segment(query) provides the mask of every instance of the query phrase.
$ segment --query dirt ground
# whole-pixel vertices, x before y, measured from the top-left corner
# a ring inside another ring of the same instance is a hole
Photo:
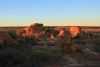
[[[95,54],[97,55],[92,55],[88,56],[90,55],[85,55],[81,53],[75,53],[71,54],[64,54],[63,57],[65,59],[61,62],[56,63],[58,64],[47,65],[46,67],[100,67],[100,53]]]

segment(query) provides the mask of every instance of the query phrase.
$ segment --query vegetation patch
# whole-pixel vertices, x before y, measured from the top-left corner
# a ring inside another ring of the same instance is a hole
[[[52,48],[45,48],[31,47],[33,46],[26,44],[28,45],[13,45],[15,44],[11,45],[7,45],[1,44],[0,47],[0,67],[44,67],[44,65],[50,64],[57,63],[57,61],[60,61],[62,57],[61,56],[61,55],[55,52],[57,52],[56,48],[55,50]]]

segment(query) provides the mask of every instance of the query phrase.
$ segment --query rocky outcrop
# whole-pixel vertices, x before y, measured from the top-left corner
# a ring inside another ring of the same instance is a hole
[[[43,24],[37,23],[33,23],[35,24],[32,24],[29,26],[25,28],[19,29],[16,31],[16,34],[19,36],[23,36],[26,37],[24,36],[28,37],[33,38],[31,37],[37,38],[41,38],[42,37],[44,33],[43,28]]]
[[[72,37],[73,38],[77,36],[80,32],[80,30],[81,32],[80,27],[76,26],[71,26],[69,30]]]

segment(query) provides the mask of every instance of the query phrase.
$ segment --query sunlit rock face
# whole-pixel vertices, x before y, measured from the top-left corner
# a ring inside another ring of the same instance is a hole
[[[55,39],[53,32],[50,36],[51,40],[55,40]]]
[[[70,31],[71,35],[73,38],[78,35],[79,32],[80,34],[80,27],[76,26],[72,26],[71,28],[70,26]]]
[[[40,23],[35,23],[30,25],[31,25],[25,28],[22,29],[19,29],[17,30],[17,33],[16,33],[18,36],[23,36],[24,35],[24,36],[28,36],[28,37],[36,37],[37,38],[43,36],[44,33],[43,31],[43,24],[40,24]],[[25,35],[24,35],[25,34]]]
[[[59,35],[58,33],[58,37],[64,37],[65,33],[65,31],[64,30],[60,30]]]
[[[32,29],[32,27],[30,26],[24,29],[26,32],[25,32],[27,36],[31,37],[33,32]]]
[[[23,32],[24,33],[27,32],[23,29],[25,28],[20,28],[22,29],[17,29],[16,34],[17,36],[21,36]]]
[[[58,27],[53,29],[59,32],[58,37],[64,37],[65,35],[65,30],[61,28]]]

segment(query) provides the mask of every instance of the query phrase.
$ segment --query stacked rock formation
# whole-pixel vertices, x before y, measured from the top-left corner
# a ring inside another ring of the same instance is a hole
[[[16,35],[17,33],[17,37],[18,36],[31,37],[32,39],[32,37],[37,38],[38,38],[42,37],[44,33],[43,28],[43,24],[37,23],[33,23],[35,24],[31,24],[31,25],[27,27],[22,29],[22,28],[17,30]]]
[[[75,37],[80,33],[81,30],[80,27],[76,26],[71,26],[69,30],[73,39]]]

